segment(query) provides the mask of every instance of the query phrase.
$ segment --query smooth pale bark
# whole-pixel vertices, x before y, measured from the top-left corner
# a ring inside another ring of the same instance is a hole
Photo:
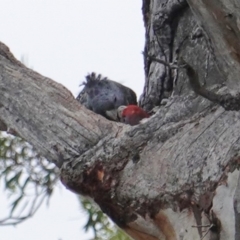
[[[225,77],[226,81],[232,92],[239,92],[240,84],[238,80],[240,69],[240,46],[239,42],[240,36],[240,14],[239,10],[240,6],[240,2],[235,0],[192,0],[187,0],[193,11],[196,15],[199,22],[203,27],[206,31],[211,41],[220,71]]]
[[[134,127],[108,121],[84,108],[75,100],[70,92],[59,84],[25,67],[14,58],[5,46],[0,44],[0,126],[2,130],[8,130],[20,136],[30,143],[45,157],[61,168],[61,180],[66,187],[77,193],[86,195],[94,199],[106,214],[135,239],[164,239],[168,240],[217,239],[239,239],[240,232],[239,181],[240,129],[240,113],[235,111],[226,111],[222,108],[195,94],[189,86],[185,70],[172,70],[145,57],[145,66],[146,82],[141,101],[142,106],[149,110],[160,104],[163,99],[168,98],[167,104],[161,106],[155,115]],[[238,62],[229,51],[223,56],[216,54],[218,64],[223,65],[226,56],[229,67],[221,67],[219,71],[215,64],[211,49],[219,50],[217,44],[211,44],[204,32],[196,23],[195,17],[185,1],[145,0],[143,4],[143,13],[146,30],[146,55],[154,55],[166,61],[171,62],[178,57],[180,52],[182,57],[196,69],[202,82],[214,92],[225,92],[229,90],[223,85],[227,81],[236,81],[239,74]],[[211,17],[206,22],[199,12],[208,12],[209,7],[206,1],[188,1],[206,30],[210,24],[216,24]],[[208,35],[214,43],[218,37],[221,44],[225,42],[221,29]],[[238,34],[233,34],[234,42],[239,41]],[[204,2],[204,6],[197,5]]]

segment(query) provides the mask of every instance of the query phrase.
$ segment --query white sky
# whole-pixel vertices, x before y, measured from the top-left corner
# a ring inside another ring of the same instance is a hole
[[[66,86],[76,96],[79,91],[78,85],[83,81],[86,74],[92,71],[103,74],[113,80],[118,81],[132,88],[139,96],[142,92],[144,80],[143,62],[141,53],[144,46],[144,30],[141,12],[142,0],[37,0],[0,0],[0,40],[7,45],[19,60],[23,55],[27,57],[29,66],[34,68],[34,70]],[[33,218],[15,227],[0,227],[0,240],[6,240],[84,240],[90,238],[81,229],[86,220],[80,209],[76,196],[62,187],[56,190],[48,208],[44,205]],[[0,193],[0,219],[7,206],[4,197],[4,193]]]

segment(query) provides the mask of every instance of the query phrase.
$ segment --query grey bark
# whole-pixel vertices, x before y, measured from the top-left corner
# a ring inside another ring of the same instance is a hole
[[[121,227],[135,239],[164,239],[168,240],[217,239],[239,239],[239,193],[240,115],[239,111],[227,111],[220,106],[198,95],[191,89],[185,69],[170,69],[164,65],[151,60],[147,55],[153,55],[167,62],[178,61],[181,57],[194,68],[198,74],[201,84],[212,92],[223,94],[232,91],[239,92],[238,85],[239,64],[238,59],[239,38],[237,2],[232,0],[218,2],[212,1],[143,0],[143,13],[146,30],[145,63],[146,84],[140,102],[145,109],[150,110],[160,105],[159,110],[149,119],[134,127],[111,122],[87,110],[78,103],[67,89],[47,78],[27,68],[16,60],[4,45],[0,44],[0,126],[2,130],[9,129],[28,141],[45,157],[56,164],[61,170],[61,181],[69,189],[77,193],[89,196],[95,200],[105,212]],[[163,99],[169,99],[164,106]]]

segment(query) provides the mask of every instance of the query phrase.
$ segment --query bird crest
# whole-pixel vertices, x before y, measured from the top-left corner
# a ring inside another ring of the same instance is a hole
[[[103,77],[101,74],[97,74],[94,72],[91,73],[85,76],[86,80],[87,81],[85,81],[80,85],[88,86],[86,87],[90,87],[94,84],[95,84],[100,81],[107,80],[109,79],[107,77]]]

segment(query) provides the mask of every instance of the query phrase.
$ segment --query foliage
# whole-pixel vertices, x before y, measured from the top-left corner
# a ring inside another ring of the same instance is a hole
[[[0,219],[0,225],[16,225],[33,216],[45,200],[49,200],[53,192],[54,187],[58,180],[58,171],[56,167],[38,154],[36,152],[30,144],[19,138],[0,132],[0,181],[11,203],[8,216]],[[84,227],[85,231],[93,231],[94,235],[93,240],[130,240],[130,238],[112,223],[110,221],[108,217],[101,211],[97,205],[84,197],[80,197],[80,203],[87,216],[87,222]]]
[[[100,209],[95,203],[88,199],[83,197],[80,197],[80,201],[81,207],[84,211],[87,214],[88,218],[86,225],[84,227],[85,231],[87,231],[92,230],[94,234],[94,238],[90,240],[130,240],[131,238],[127,236],[124,232],[114,225],[109,219]]]
[[[20,138],[5,134],[0,132],[0,181],[3,186],[4,190],[7,194],[7,196],[11,203],[9,213],[9,215],[1,219],[0,220],[0,225],[15,225],[25,220],[33,215],[45,200],[48,200],[52,194],[54,186],[58,179],[58,171],[54,165],[50,163],[44,158],[37,154],[33,147]]]

